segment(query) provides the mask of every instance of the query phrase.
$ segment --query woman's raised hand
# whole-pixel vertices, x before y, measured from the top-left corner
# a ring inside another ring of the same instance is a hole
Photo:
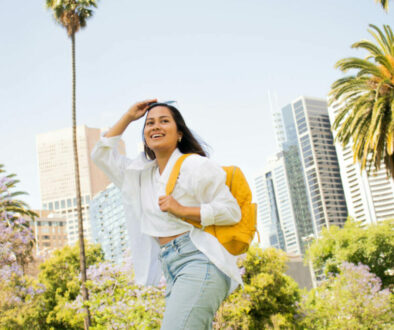
[[[127,114],[129,117],[131,121],[133,121],[137,120],[143,116],[146,112],[150,105],[151,104],[157,102],[157,99],[150,99],[144,101],[138,102],[133,105],[128,109]]]

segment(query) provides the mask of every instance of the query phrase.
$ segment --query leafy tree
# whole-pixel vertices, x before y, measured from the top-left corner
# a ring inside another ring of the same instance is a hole
[[[84,318],[86,313],[73,314],[71,318],[67,312],[71,303],[79,296],[81,283],[80,272],[80,259],[79,246],[76,245],[72,247],[68,246],[54,252],[53,256],[40,265],[40,272],[38,276],[39,281],[45,288],[45,292],[40,296],[40,300],[36,304],[36,310],[32,311],[39,320],[41,324],[45,324],[45,328],[59,329],[84,328]],[[88,245],[86,251],[86,261],[89,266],[103,261],[104,255],[101,249],[98,245]]]
[[[387,171],[387,175],[394,178],[394,65],[394,34],[388,25],[383,26],[384,32],[374,25],[370,25],[369,33],[374,37],[376,43],[366,40],[354,43],[351,47],[365,49],[368,53],[365,59],[353,57],[342,59],[336,63],[336,67],[345,73],[353,69],[356,73],[340,79],[333,83],[330,92],[330,104],[338,110],[333,126],[337,132],[336,139],[345,146],[352,141],[355,161],[359,161],[362,169],[367,169],[370,174],[372,168],[379,170],[383,162]]]
[[[380,279],[370,272],[368,266],[359,264],[358,266],[350,263],[343,263],[339,268],[340,272],[336,276],[330,275],[327,281],[317,288],[312,290],[304,296],[301,302],[299,312],[303,317],[300,323],[303,328],[312,329],[390,329],[394,321],[394,315],[391,300],[391,292],[387,289],[381,290],[381,283]]]
[[[249,250],[244,259],[240,261],[240,265],[243,272],[244,289],[239,288],[224,301],[216,316],[215,323],[215,329],[262,329],[275,326],[290,327],[295,323],[294,316],[296,313],[296,303],[299,299],[299,289],[295,281],[283,273],[286,267],[285,263],[287,259],[284,252],[271,248],[263,250],[256,246],[252,246]]]
[[[323,269],[324,273],[328,276],[329,273],[338,273],[343,262],[349,262],[355,264],[361,263],[368,266],[371,272],[381,279],[383,287],[387,287],[394,284],[392,272],[394,268],[394,234],[393,230],[394,220],[388,220],[370,225],[364,228],[360,223],[349,219],[342,229],[335,226],[331,226],[323,229],[319,238],[312,243],[306,254],[307,258],[312,260],[313,264],[316,269]]]
[[[77,209],[78,219],[78,227],[79,235],[81,272],[82,276],[82,285],[81,289],[84,301],[88,301],[88,292],[85,285],[86,279],[86,270],[85,251],[83,233],[83,226],[81,200],[81,195],[79,171],[79,165],[76,134],[76,79],[75,56],[75,35],[80,29],[85,27],[87,19],[93,16],[93,12],[92,8],[96,7],[97,0],[46,0],[47,8],[53,10],[55,20],[65,28],[66,28],[68,36],[71,38],[72,54],[72,112],[73,144],[74,161],[76,192]],[[90,327],[90,316],[88,308],[86,314],[85,326]]]

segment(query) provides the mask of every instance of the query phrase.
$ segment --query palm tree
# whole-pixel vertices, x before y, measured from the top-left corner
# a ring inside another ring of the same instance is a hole
[[[366,169],[370,174],[372,167],[376,171],[380,169],[382,162],[385,164],[388,177],[394,178],[394,34],[388,25],[383,26],[384,32],[374,25],[370,25],[369,33],[375,38],[376,43],[366,40],[353,43],[352,48],[361,48],[368,52],[367,58],[363,59],[353,57],[340,60],[336,63],[336,67],[345,72],[352,69],[356,73],[333,82],[329,96],[329,103],[338,111],[332,128],[337,131],[336,139],[346,146],[349,142],[353,141],[354,161],[359,161],[362,169]]]
[[[385,11],[388,12],[388,6],[389,0],[375,0],[376,3],[380,3]]]
[[[9,224],[22,216],[26,216],[34,220],[34,218],[38,216],[36,213],[30,210],[28,205],[23,201],[19,199],[16,199],[16,197],[27,194],[25,192],[17,191],[12,192],[19,180],[15,179],[16,175],[14,174],[5,175],[4,165],[0,163],[0,215],[1,219],[6,220]]]
[[[47,8],[53,10],[55,21],[66,28],[68,36],[71,38],[72,54],[72,120],[74,164],[75,172],[76,193],[79,230],[80,258],[80,262],[83,300],[88,302],[88,292],[85,284],[86,280],[86,266],[83,227],[80,184],[79,171],[79,166],[76,136],[76,97],[75,93],[76,89],[75,49],[75,34],[82,28],[86,26],[86,20],[93,15],[92,7],[97,7],[97,0],[46,0],[46,4]],[[89,328],[91,323],[89,310],[86,306],[85,329]]]

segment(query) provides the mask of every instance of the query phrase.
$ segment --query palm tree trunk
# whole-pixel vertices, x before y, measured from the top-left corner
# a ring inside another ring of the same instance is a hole
[[[83,300],[85,302],[89,300],[88,292],[86,286],[86,278],[87,280],[86,271],[85,248],[84,242],[83,221],[82,213],[81,196],[78,153],[77,144],[76,110],[76,79],[75,56],[75,33],[71,34],[72,48],[72,118],[73,140],[74,166],[76,190],[77,211],[78,217],[78,230],[79,234],[80,256],[80,261],[81,281],[82,283],[81,288]],[[86,314],[84,321],[85,330],[89,328],[91,324],[89,307],[85,306]]]

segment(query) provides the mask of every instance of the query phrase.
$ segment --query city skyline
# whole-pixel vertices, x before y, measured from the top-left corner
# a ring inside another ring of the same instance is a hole
[[[157,97],[162,100],[175,98],[188,123],[213,149],[212,158],[222,165],[237,165],[242,168],[250,183],[253,175],[274,151],[274,131],[272,127],[268,91],[278,94],[277,106],[281,107],[300,95],[312,95],[323,98],[327,95],[331,83],[342,75],[333,68],[336,61],[347,56],[363,56],[363,53],[350,49],[351,43],[370,37],[367,31],[369,22],[379,26],[392,22],[393,12],[387,14],[373,1],[333,1],[324,3],[284,1],[280,3],[230,0],[192,4],[175,1],[164,3],[157,1],[136,4],[129,2],[100,2],[97,10],[85,29],[77,34],[77,124],[103,128],[113,125],[131,103],[149,97]],[[71,83],[70,42],[62,28],[54,23],[50,12],[45,10],[44,3],[28,2],[20,9],[17,3],[9,2],[3,4],[0,14],[0,41],[6,46],[0,55],[0,106],[4,120],[0,123],[1,153],[6,172],[17,174],[20,189],[31,194],[25,199],[33,209],[40,206],[38,170],[34,139],[37,134],[71,126]],[[141,135],[141,123],[138,122],[124,134],[128,156],[136,155]]]
[[[58,213],[67,218],[67,228],[68,244],[74,244],[78,239],[78,223],[75,190],[75,173],[73,159],[72,136],[72,127],[47,132],[37,135],[37,139],[36,137],[40,183],[41,207],[45,210],[50,210]],[[79,171],[81,186],[81,198],[85,237],[87,241],[91,241],[91,228],[89,206],[91,199],[99,192],[105,189],[110,182],[109,178],[92,162],[90,155],[94,146],[100,138],[101,133],[100,129],[87,127],[83,125],[77,127],[77,136],[79,163]],[[119,149],[124,154],[124,145],[121,141]]]

